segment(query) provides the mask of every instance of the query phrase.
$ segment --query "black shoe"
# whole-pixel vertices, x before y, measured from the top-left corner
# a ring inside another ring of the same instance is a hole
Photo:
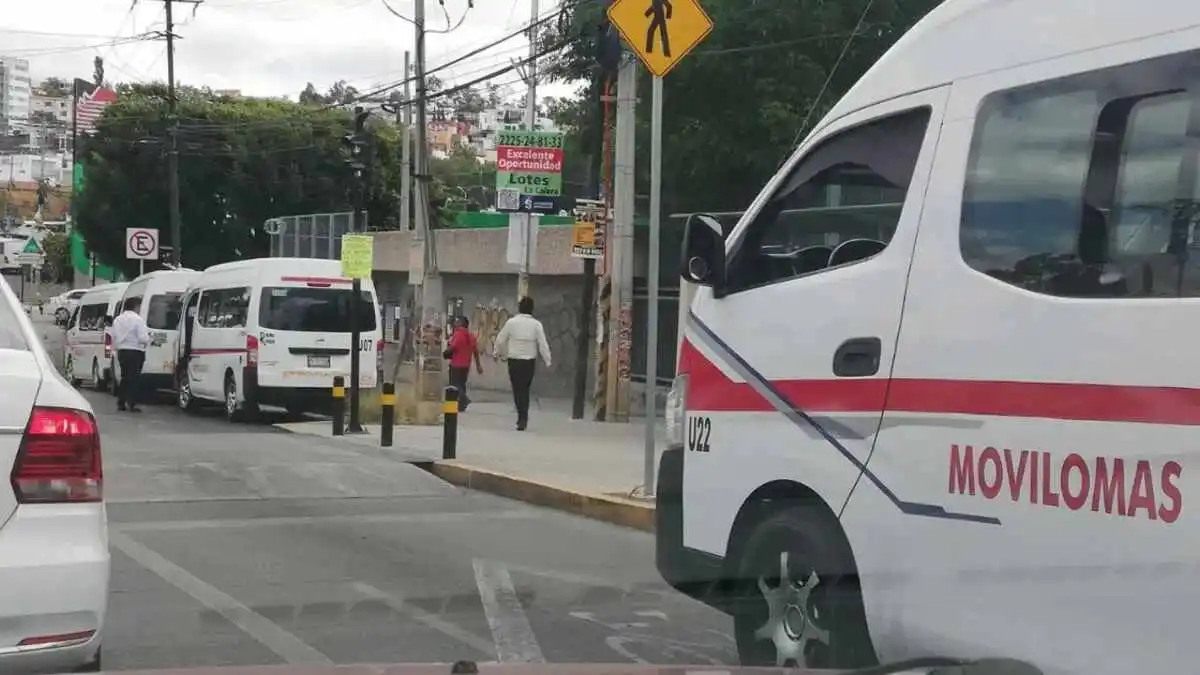
[[[144,412],[143,411],[140,407],[136,407],[130,406],[129,408],[129,412],[138,413]]]
[[[516,426],[516,430],[518,431],[522,431],[526,430],[527,425],[527,421],[518,421]]]

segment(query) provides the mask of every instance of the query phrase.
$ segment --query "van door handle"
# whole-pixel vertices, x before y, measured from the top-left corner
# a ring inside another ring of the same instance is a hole
[[[876,337],[861,337],[849,339],[842,343],[835,353],[833,361],[833,372],[835,376],[844,377],[863,377],[877,374],[880,366],[882,346],[881,340]]]

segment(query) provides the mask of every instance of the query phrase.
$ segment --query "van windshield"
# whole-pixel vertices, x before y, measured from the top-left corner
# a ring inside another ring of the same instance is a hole
[[[175,330],[178,326],[181,308],[181,301],[182,293],[176,292],[155,295],[151,297],[147,309],[147,327],[151,329],[164,330]]]
[[[264,329],[289,331],[345,333],[350,332],[350,305],[354,293],[349,289],[298,287],[266,287],[262,292],[259,313],[259,326]],[[360,332],[376,330],[376,314],[371,293],[363,291],[361,295],[359,309]]]

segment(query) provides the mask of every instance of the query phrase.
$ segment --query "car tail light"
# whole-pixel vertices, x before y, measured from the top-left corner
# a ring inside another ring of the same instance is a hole
[[[19,503],[97,502],[102,499],[103,480],[100,441],[98,427],[91,414],[75,409],[35,407],[33,411],[11,474],[11,485]]]
[[[258,362],[258,357],[259,343],[256,336],[247,334],[246,339],[246,343],[247,359],[246,364],[249,366],[256,366]]]
[[[112,357],[113,349],[113,340],[111,334],[106,333],[103,337],[103,345],[104,355],[106,359],[110,359]]]

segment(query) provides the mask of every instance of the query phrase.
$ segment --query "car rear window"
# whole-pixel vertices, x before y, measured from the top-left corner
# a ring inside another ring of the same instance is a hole
[[[263,288],[259,311],[259,325],[264,329],[288,331],[350,333],[350,308],[353,295],[352,290],[343,288],[279,287]],[[361,295],[359,309],[360,331],[376,330],[376,316],[371,293],[363,291]]]
[[[181,310],[182,292],[170,292],[151,296],[147,308],[147,325],[149,329],[168,330],[175,330],[178,326]]]

